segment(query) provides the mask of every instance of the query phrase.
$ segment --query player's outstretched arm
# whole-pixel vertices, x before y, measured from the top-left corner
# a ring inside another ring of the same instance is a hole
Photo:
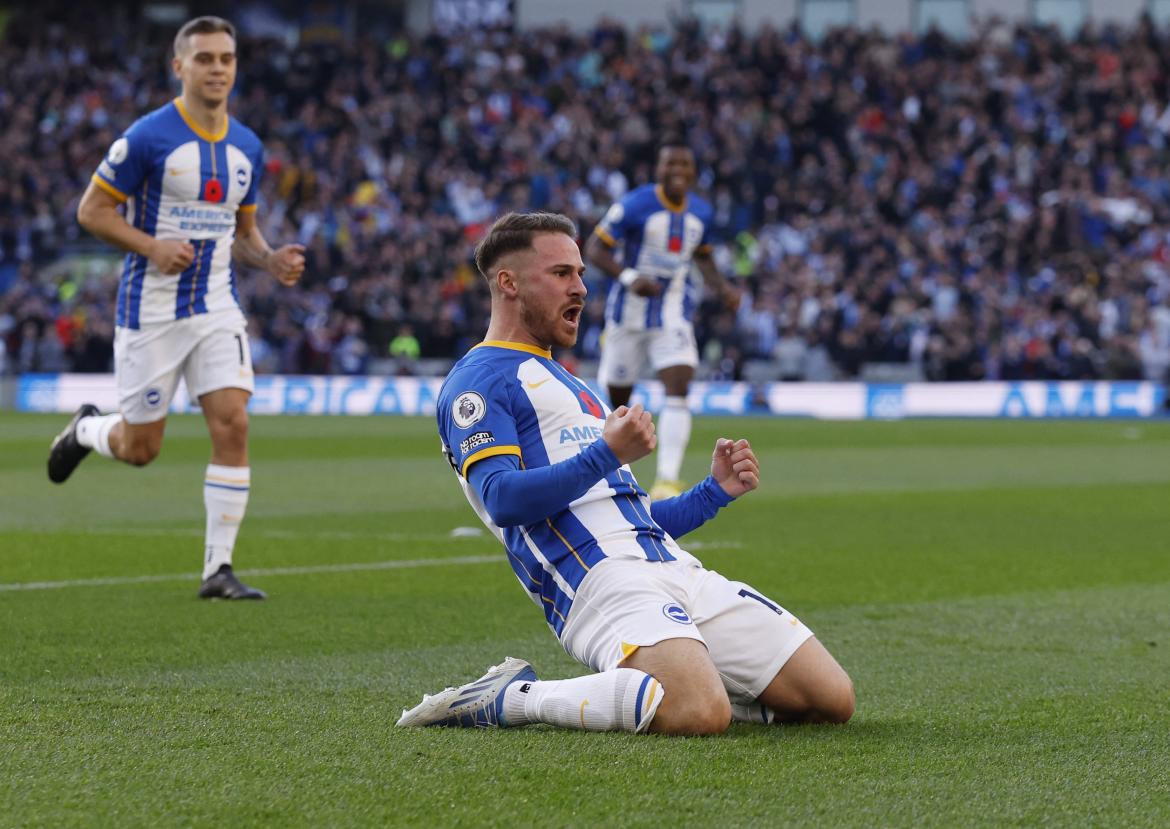
[[[759,470],[758,463],[748,441],[720,438],[716,443],[712,458],[711,475],[689,490],[676,497],[654,502],[651,506],[651,514],[654,520],[674,538],[679,538],[701,526],[715,516],[719,509],[726,506],[734,499],[756,488],[759,483]]]
[[[255,221],[255,212],[250,210],[238,212],[236,236],[232,249],[233,258],[245,266],[266,270],[284,285],[289,286],[297,283],[303,274],[305,266],[304,246],[299,244],[289,244],[273,250],[264,238]]]
[[[80,201],[77,213],[78,222],[86,230],[98,238],[123,250],[145,256],[164,274],[172,275],[182,273],[194,260],[194,247],[184,240],[168,240],[158,239],[132,226],[119,211],[121,202],[111,194],[91,181]]]

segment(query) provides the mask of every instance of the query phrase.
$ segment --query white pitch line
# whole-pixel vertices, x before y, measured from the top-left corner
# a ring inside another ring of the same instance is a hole
[[[447,541],[491,541],[492,537],[484,530],[477,528],[466,528],[478,530],[478,535],[455,535],[450,532],[439,533],[362,532],[338,530],[301,530],[257,529],[245,530],[246,535],[250,537],[285,539],[317,539],[434,542]],[[88,535],[190,537],[204,537],[203,528],[98,527],[94,528],[68,528],[60,530],[20,530],[24,532],[42,532],[46,534],[71,533]],[[740,549],[745,546],[742,542],[731,540],[721,541],[715,540],[709,541],[695,540],[682,542],[683,548],[690,551],[724,549]]]
[[[270,576],[375,571],[441,566],[492,563],[502,561],[503,557],[499,555],[485,555],[359,563],[241,570],[240,575],[265,577]],[[178,574],[161,574],[126,577],[112,577],[56,581],[13,583],[0,583],[0,592],[64,589],[74,587],[119,586],[149,583],[197,580],[195,575],[190,572]]]
[[[373,562],[241,570],[240,575],[265,577],[270,576],[376,571],[468,564],[482,564],[502,560],[500,555],[482,555]],[[52,581],[13,583],[0,583],[0,592],[7,592],[62,589],[76,587],[121,586],[141,584],[192,580],[194,576],[190,573],[180,573]],[[740,542],[696,541],[686,546],[693,550],[710,549],[736,549],[745,546]],[[182,531],[161,531],[156,534],[187,534]]]

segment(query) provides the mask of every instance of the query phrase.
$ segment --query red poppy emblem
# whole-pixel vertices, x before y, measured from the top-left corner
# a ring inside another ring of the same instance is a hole
[[[224,196],[223,188],[220,182],[216,179],[211,179],[206,182],[203,192],[203,200],[209,202],[216,203],[221,202]]]
[[[582,390],[578,393],[580,399],[590,414],[599,419],[603,419],[603,414],[599,403],[592,397],[588,391]]]

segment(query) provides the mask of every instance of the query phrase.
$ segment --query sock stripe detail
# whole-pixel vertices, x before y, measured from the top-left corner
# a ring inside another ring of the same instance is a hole
[[[240,492],[248,492],[251,488],[248,486],[237,486],[218,483],[214,483],[206,479],[204,483],[205,487],[209,487],[228,490]]]
[[[245,477],[243,478],[240,477],[232,478],[217,476],[208,474],[209,475],[205,475],[205,481],[237,485],[247,485],[250,483],[250,479]]]
[[[635,703],[635,731],[640,725],[642,717],[642,702],[646,689],[653,678],[647,674],[642,681],[637,693]]]
[[[647,711],[651,710],[659,688],[659,684],[656,679],[653,679],[649,691],[649,695],[645,704],[645,708]]]

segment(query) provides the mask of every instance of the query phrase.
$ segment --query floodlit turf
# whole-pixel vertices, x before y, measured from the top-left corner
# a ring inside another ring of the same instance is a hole
[[[716,435],[751,437],[763,464],[763,486],[690,538],[706,564],[752,584],[803,617],[857,682],[859,713],[847,727],[734,727],[720,739],[671,739],[564,732],[542,727],[511,731],[395,730],[394,719],[424,693],[473,678],[508,654],[525,657],[547,678],[583,673],[560,649],[488,537],[450,538],[451,529],[476,523],[439,451],[429,419],[253,418],[253,492],[236,559],[246,578],[272,594],[268,603],[206,603],[195,599],[202,535],[201,477],[207,449],[201,420],[175,417],[157,464],[137,471],[91,456],[63,488],[48,484],[44,470],[46,444],[67,418],[4,414],[0,424],[0,826],[106,825],[743,826],[1170,825],[1170,422],[917,422],[849,424],[757,419],[697,421],[685,473],[695,481]]]

